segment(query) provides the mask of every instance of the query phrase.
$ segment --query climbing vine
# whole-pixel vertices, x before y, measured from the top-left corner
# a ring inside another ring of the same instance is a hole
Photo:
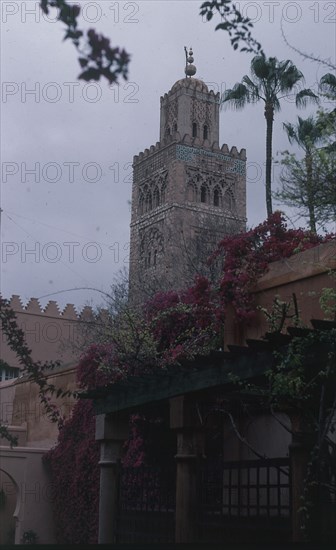
[[[334,237],[330,235],[322,238],[306,231],[288,229],[281,214],[276,212],[267,221],[244,233],[223,239],[209,261],[222,261],[223,274],[219,286],[215,288],[206,277],[198,277],[190,288],[179,292],[159,293],[145,305],[143,313],[134,312],[127,308],[116,314],[103,343],[90,346],[83,354],[77,369],[78,388],[93,388],[116,382],[128,376],[137,375],[173,364],[222,347],[222,328],[228,306],[233,306],[239,318],[246,323],[256,314],[251,291],[257,281],[267,270],[270,263],[315,246]],[[1,298],[1,324],[10,346],[17,354],[25,372],[39,387],[39,396],[46,408],[50,419],[58,423],[60,430],[57,445],[47,454],[46,461],[49,465],[54,483],[54,502],[59,542],[68,543],[97,542],[99,473],[98,468],[99,450],[94,438],[94,421],[92,403],[88,400],[77,402],[70,419],[64,422],[59,412],[50,401],[52,395],[59,397],[69,396],[71,392],[64,392],[48,382],[45,374],[55,367],[56,363],[41,364],[33,361],[22,332],[17,326],[14,313],[6,300]],[[269,374],[268,397],[272,396],[272,407],[285,394],[289,400],[289,391],[294,403],[304,406],[309,392],[317,389],[318,381],[325,381],[324,396],[328,393],[327,378],[334,375],[334,371],[321,372],[318,378],[306,379],[308,374],[303,367],[303,356],[295,346],[302,345],[293,341],[288,357],[279,357],[278,367]],[[148,421],[136,415],[132,420],[129,439],[125,448],[125,464],[137,466],[150,461],[153,451],[148,443],[160,425],[159,417]],[[331,408],[324,399],[323,412],[325,419],[329,418]],[[279,303],[283,316],[289,312]],[[289,356],[292,362],[288,366]]]
[[[247,232],[224,238],[219,244],[210,261],[222,258],[223,264],[223,275],[220,282],[219,295],[224,311],[229,304],[235,309],[238,318],[245,321],[254,317],[256,310],[251,290],[258,280],[268,269],[270,263],[290,256],[316,246],[335,238],[331,233],[323,237],[302,229],[288,229],[283,216],[281,212],[275,212],[267,220]]]

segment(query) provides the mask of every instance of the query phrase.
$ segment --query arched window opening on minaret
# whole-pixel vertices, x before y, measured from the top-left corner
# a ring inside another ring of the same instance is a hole
[[[222,205],[222,198],[220,190],[217,188],[215,188],[214,191],[213,202],[214,206],[218,207]]]
[[[142,215],[144,212],[144,197],[142,192],[140,192],[139,199],[139,215]]]
[[[195,121],[192,126],[192,137],[197,137],[197,124]]]
[[[228,190],[225,194],[224,199],[224,205],[227,210],[232,211],[235,209],[235,201],[233,196],[231,192],[229,191]]]
[[[175,123],[174,126],[174,132],[177,132],[177,123]]]
[[[148,211],[152,210],[152,198],[151,193],[148,189],[147,195],[146,193],[145,208],[145,212],[150,212]]]
[[[169,125],[166,129],[166,135],[169,136],[170,134],[170,129]]]
[[[208,139],[208,126],[206,125],[204,125],[203,130],[203,138],[204,140]]]
[[[196,188],[194,184],[193,183],[189,183],[188,185],[187,194],[187,200],[190,202],[195,202],[197,194],[196,193]]]
[[[157,250],[154,250],[153,265],[155,267],[156,267],[157,261]]]
[[[207,203],[208,201],[208,191],[206,186],[204,185],[202,185],[201,188],[201,202],[203,203]]]
[[[145,269],[150,268],[151,264],[151,253],[150,250],[145,258]]]
[[[157,208],[160,204],[160,195],[158,187],[155,187],[153,194],[153,208]]]

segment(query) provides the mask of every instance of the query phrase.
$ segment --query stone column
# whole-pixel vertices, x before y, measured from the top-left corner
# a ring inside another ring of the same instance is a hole
[[[197,412],[196,405],[189,399],[185,396],[182,396],[170,399],[170,427],[177,431],[176,478],[176,509],[175,542],[180,543],[199,542],[199,516],[200,508],[198,488],[199,480],[199,470],[201,462],[204,457],[204,442],[203,429]]]
[[[115,537],[115,533],[117,514],[118,478],[118,471],[122,450],[122,446],[128,435],[128,418],[117,415],[109,415],[104,414],[96,416],[96,440],[100,441],[101,451],[99,464],[100,468],[99,518],[99,523],[98,544],[110,544],[116,542]]]

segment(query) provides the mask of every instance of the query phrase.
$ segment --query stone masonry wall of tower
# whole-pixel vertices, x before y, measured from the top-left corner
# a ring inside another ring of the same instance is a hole
[[[238,153],[236,146],[229,149],[227,145],[219,146],[219,95],[209,91],[205,83],[195,78],[186,78],[176,82],[168,93],[161,97],[160,128],[160,141],[135,157],[133,161],[133,175],[130,262],[130,301],[134,304],[142,303],[158,290],[180,289],[192,283],[195,275],[206,270],[206,259],[221,238],[226,235],[243,231],[246,224],[246,153],[244,148]]]

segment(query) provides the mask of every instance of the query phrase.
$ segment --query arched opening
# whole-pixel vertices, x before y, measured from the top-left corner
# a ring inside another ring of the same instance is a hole
[[[153,193],[153,208],[155,208],[159,206],[160,204],[160,195],[159,190],[156,186]]]
[[[234,210],[235,204],[234,197],[233,197],[231,192],[229,191],[228,190],[225,194],[224,201],[224,205],[226,209],[230,211]]]
[[[197,125],[195,121],[192,126],[192,137],[197,137]]]
[[[150,212],[148,211],[152,210],[152,196],[150,191],[148,190],[146,195],[145,204],[144,212]]]
[[[201,188],[201,201],[202,203],[206,203],[207,201],[207,189],[205,185],[202,185]]]
[[[177,132],[177,123],[175,123],[174,126],[174,132]]]
[[[170,135],[170,129],[169,125],[166,129],[166,134],[167,136]]]
[[[206,125],[204,125],[203,130],[203,138],[204,140],[208,139],[208,126]]]
[[[17,487],[10,475],[3,470],[0,470],[0,545],[11,545],[20,541],[15,540],[16,530],[17,504],[18,505],[17,501],[19,497]]]
[[[189,184],[188,186],[187,193],[187,200],[191,202],[195,202],[196,198],[196,192],[195,187],[193,184]]]
[[[156,267],[157,261],[157,250],[154,250],[153,264],[155,268]]]
[[[140,192],[139,201],[139,215],[142,215],[144,212],[144,197],[142,192]]]
[[[218,207],[219,205],[220,207],[220,197],[219,190],[216,188],[214,191],[214,206]]]

